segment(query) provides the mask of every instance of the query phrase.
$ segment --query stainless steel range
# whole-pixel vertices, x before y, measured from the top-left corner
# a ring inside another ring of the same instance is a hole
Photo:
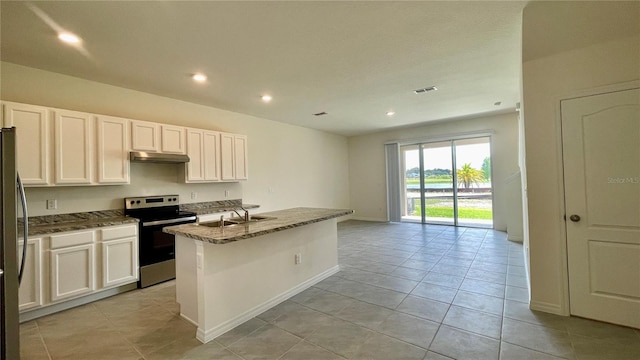
[[[139,219],[139,263],[140,267],[138,287],[142,288],[175,278],[175,236],[162,232],[163,227],[196,222],[196,213],[179,211],[179,195],[164,195],[161,196],[125,198],[125,215]]]

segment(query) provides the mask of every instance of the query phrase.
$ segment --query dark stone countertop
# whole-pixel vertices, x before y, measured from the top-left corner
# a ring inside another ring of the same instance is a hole
[[[126,224],[136,224],[138,219],[127,217],[123,215],[123,210],[106,210],[99,211],[76,213],[52,215],[29,217],[29,237],[54,233],[72,231],[111,226]],[[23,236],[23,219],[18,219],[18,232],[19,236]]]
[[[275,217],[272,219],[251,223],[226,226],[224,228],[203,226],[196,224],[187,224],[167,227],[163,229],[164,232],[214,244],[222,244],[255,237],[327,220],[352,214],[354,210],[343,209],[306,208],[301,207],[258,214],[262,216]]]
[[[125,216],[123,209],[117,210],[107,210],[75,213],[61,214],[29,217],[29,237],[56,233],[89,229],[117,225],[138,223],[138,219]],[[179,205],[180,210],[194,212],[199,215],[237,210],[242,208],[249,209],[254,209],[259,207],[259,205],[243,204],[241,199],[229,200],[202,202]],[[23,233],[22,219],[18,219],[18,233],[21,237]]]

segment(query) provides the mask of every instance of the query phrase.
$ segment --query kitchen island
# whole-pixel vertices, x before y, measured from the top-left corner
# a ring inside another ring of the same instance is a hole
[[[212,227],[199,224],[188,224],[164,228],[164,232],[176,235],[176,300],[180,305],[181,316],[198,326],[196,338],[205,343],[339,271],[337,256],[337,218],[351,214],[353,210],[309,208],[294,208],[259,214],[268,219],[223,227]]]

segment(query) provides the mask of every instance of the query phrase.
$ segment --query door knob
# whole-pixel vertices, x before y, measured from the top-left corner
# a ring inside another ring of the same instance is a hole
[[[574,222],[579,222],[581,218],[580,217],[579,215],[574,214],[570,216],[570,220]]]

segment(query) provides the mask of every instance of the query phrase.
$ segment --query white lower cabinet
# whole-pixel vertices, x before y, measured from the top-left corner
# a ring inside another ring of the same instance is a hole
[[[101,228],[51,234],[27,239],[27,255],[24,273],[19,292],[20,311],[29,311],[96,293],[103,290],[136,282],[138,278],[138,224],[126,224]],[[22,242],[19,249],[22,250]]]
[[[93,292],[95,288],[95,230],[83,231],[50,236],[50,273],[51,301],[53,302]]]
[[[25,265],[19,289],[19,310],[22,311],[37,307],[42,305],[42,276],[41,272],[42,266],[42,238],[30,238],[27,242]],[[22,259],[24,241],[19,242],[19,263]]]
[[[95,269],[94,260],[94,244],[86,244],[72,247],[51,250],[51,301],[57,301],[93,292],[94,288]]]
[[[138,249],[137,226],[133,225],[116,227],[101,230],[102,236],[102,287],[105,288],[124,284],[134,282],[138,280]]]

